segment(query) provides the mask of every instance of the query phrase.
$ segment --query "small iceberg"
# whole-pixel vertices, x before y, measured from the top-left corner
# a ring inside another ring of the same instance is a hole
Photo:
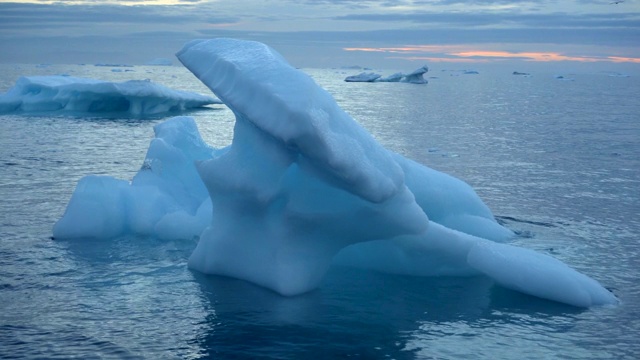
[[[631,76],[628,74],[621,73],[615,72],[611,72],[607,74],[609,75],[607,76],[614,77],[620,77],[627,78]]]
[[[216,98],[191,92],[173,90],[147,80],[133,80],[117,83],[85,78],[66,76],[35,76],[31,77],[20,77],[14,86],[6,94],[0,94],[0,114],[34,114],[51,113],[59,115],[139,118],[157,117],[168,114],[175,114],[212,104],[221,104],[222,102]]]
[[[346,77],[344,81],[349,82],[402,82],[416,84],[425,84],[429,82],[422,76],[428,71],[428,67],[425,65],[410,73],[406,75],[400,72],[395,73],[387,77],[382,77],[382,75],[371,72],[364,72],[359,74]]]
[[[93,65],[97,67],[133,67],[133,65],[127,64],[109,63],[97,63]]]
[[[562,75],[557,75],[556,74],[555,79],[563,81],[574,81],[574,79],[572,78],[568,78]]]
[[[428,67],[425,65],[409,74],[403,77],[401,81],[404,82],[416,84],[425,84],[429,82],[427,80],[423,78],[423,75],[428,72]]]
[[[367,73],[368,72],[363,72],[359,74],[346,77],[344,81],[349,82],[374,82],[379,79],[382,75],[371,72]]]

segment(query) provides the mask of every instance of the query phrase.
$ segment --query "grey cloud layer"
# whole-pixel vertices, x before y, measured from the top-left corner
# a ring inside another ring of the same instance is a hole
[[[281,0],[256,3],[249,2],[219,2],[163,6],[71,5],[0,3],[0,46],[9,50],[0,55],[0,62],[18,62],[36,58],[40,50],[63,57],[65,51],[84,49],[88,53],[91,48],[102,50],[99,46],[109,46],[116,53],[126,56],[128,50],[134,59],[142,45],[162,50],[166,48],[177,49],[182,43],[197,37],[212,37],[223,36],[257,40],[289,48],[332,47],[333,54],[339,53],[343,47],[388,47],[424,44],[542,44],[561,44],[626,47],[621,53],[636,54],[640,46],[640,11],[583,14],[564,12],[560,13],[489,11],[462,12],[427,10],[410,12],[397,7],[403,5],[437,5],[443,8],[458,1],[397,1],[321,0],[298,2]],[[300,23],[313,23],[319,25],[301,30],[295,26]],[[500,4],[504,1],[471,1],[478,5]],[[528,4],[541,5],[544,1],[521,1]],[[368,27],[360,27],[364,22]]]
[[[602,28],[606,27],[629,28],[640,28],[640,13],[610,14],[593,14],[577,15],[564,13],[542,14],[482,13],[405,13],[401,14],[352,14],[334,17],[335,20],[348,21],[359,21],[390,22],[394,23],[401,22],[420,23],[420,24],[481,26],[496,25],[510,25],[514,28],[521,26],[551,28],[557,27],[561,28],[574,27],[593,27]]]

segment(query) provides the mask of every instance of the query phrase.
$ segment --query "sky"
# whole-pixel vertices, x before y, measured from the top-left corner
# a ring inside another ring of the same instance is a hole
[[[329,67],[360,66],[407,70],[426,64],[436,64],[442,67],[473,68],[483,65],[533,67],[620,68],[640,71],[640,0],[628,0],[618,3],[614,0],[513,1],[493,0],[379,0],[167,0],[137,1],[83,0],[51,1],[47,0],[11,1],[0,0],[0,63],[85,63],[144,64],[156,58],[170,58],[177,64],[174,54],[192,39],[230,37],[264,42],[282,53],[295,67]]]

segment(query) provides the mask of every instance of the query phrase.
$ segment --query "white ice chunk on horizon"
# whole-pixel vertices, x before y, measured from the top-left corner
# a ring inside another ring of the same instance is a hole
[[[409,74],[405,75],[401,80],[403,82],[411,83],[416,84],[425,84],[429,82],[427,80],[423,78],[423,75],[428,72],[428,67],[425,65]]]
[[[236,121],[232,145],[215,151],[202,142],[192,119],[186,117],[174,118],[158,126],[143,167],[131,183],[111,178],[88,177],[80,181],[63,217],[54,228],[55,238],[111,237],[130,233],[168,238],[184,238],[200,233],[198,243],[188,262],[191,268],[205,273],[229,276],[249,281],[285,295],[300,294],[318,287],[327,269],[334,263],[414,276],[468,275],[486,275],[501,285],[527,294],[582,307],[617,303],[616,297],[595,281],[546,255],[500,243],[512,237],[513,233],[496,222],[491,212],[468,184],[386,150],[350,116],[341,110],[330,95],[305,74],[289,65],[277,52],[262,43],[225,39],[190,41],[177,55],[180,61],[201,80],[235,113]],[[86,219],[92,209],[98,209],[96,219]],[[95,225],[80,227],[78,221],[86,221]]]
[[[406,75],[400,72],[395,73],[387,77],[382,77],[382,75],[371,72],[363,72],[356,75],[348,76],[343,80],[346,82],[400,82],[416,84],[426,84],[429,82],[422,76],[428,72],[428,67],[425,65]]]
[[[145,118],[178,113],[212,104],[222,104],[219,100],[212,97],[185,91],[174,90],[147,80],[133,80],[122,82],[110,82],[93,79],[68,76],[33,76],[29,77],[20,77],[9,91],[0,95],[0,114],[57,114],[79,116],[124,117]]]
[[[344,81],[347,82],[374,82],[379,79],[382,75],[371,72],[363,72],[355,75],[347,76]]]

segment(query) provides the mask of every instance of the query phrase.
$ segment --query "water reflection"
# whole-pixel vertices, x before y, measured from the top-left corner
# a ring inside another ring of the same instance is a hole
[[[570,324],[573,315],[580,313],[580,309],[539,299],[494,286],[491,280],[483,277],[463,278],[429,278],[398,276],[340,267],[331,269],[320,289],[297,297],[283,297],[269,290],[235,279],[194,273],[195,281],[199,284],[203,298],[209,303],[207,332],[198,337],[199,346],[211,356],[233,355],[250,358],[266,356],[276,358],[340,358],[344,357],[377,358],[389,357],[398,359],[422,357],[434,341],[440,341],[451,335],[464,337],[465,332],[477,334],[479,328],[486,328],[491,335],[483,341],[497,342],[511,335],[496,333],[496,329],[508,330],[513,325],[528,331],[538,324],[546,329],[548,320],[558,318]],[[483,348],[482,342],[473,345]],[[554,327],[555,332],[563,329]],[[559,321],[552,321],[555,327]],[[462,353],[469,354],[468,348]]]

